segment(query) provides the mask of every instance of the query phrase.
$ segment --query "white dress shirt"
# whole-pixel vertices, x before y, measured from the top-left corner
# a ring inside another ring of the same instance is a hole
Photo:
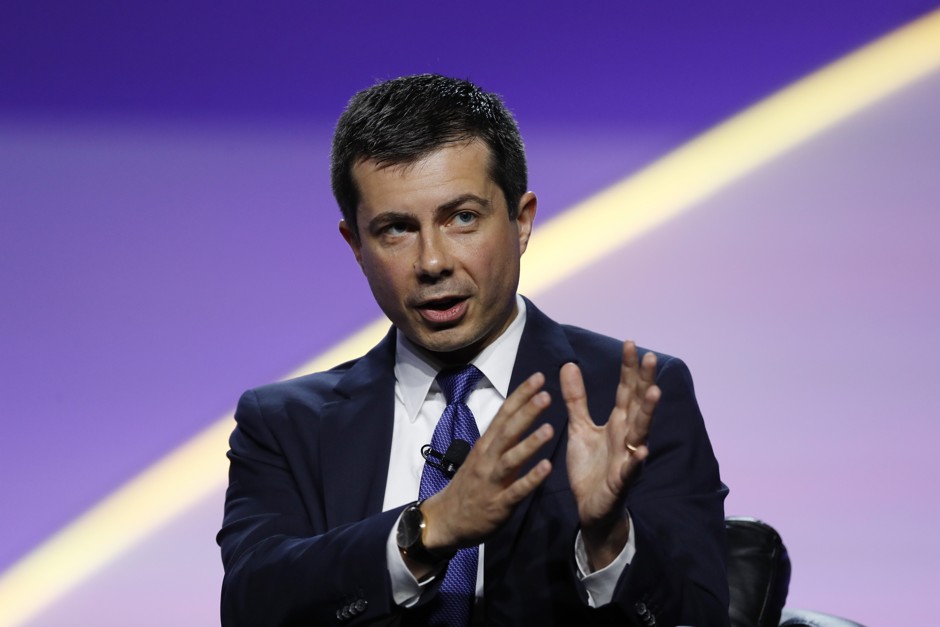
[[[402,333],[396,335],[394,423],[388,473],[383,505],[384,511],[415,501],[417,497],[425,461],[420,452],[422,446],[430,443],[435,427],[446,406],[446,400],[435,379],[441,366],[430,362]],[[526,319],[525,300],[516,295],[518,314],[506,331],[471,361],[484,375],[467,400],[481,434],[485,432],[508,395],[511,375]],[[588,593],[590,605],[599,606],[610,602],[619,576],[632,559],[636,547],[631,524],[627,545],[615,561],[603,569],[592,573],[587,565],[586,553],[579,532],[574,548],[579,575]],[[387,542],[387,564],[391,579],[393,596],[396,603],[407,607],[416,603],[423,589],[434,577],[419,583],[405,565],[397,545],[397,525],[392,529]],[[480,545],[475,595],[483,597],[484,545]]]

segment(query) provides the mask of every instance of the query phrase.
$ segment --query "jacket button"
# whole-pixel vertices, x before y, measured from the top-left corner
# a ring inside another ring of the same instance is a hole
[[[368,605],[368,601],[364,599],[358,599],[355,604],[355,608],[358,613],[364,612]]]

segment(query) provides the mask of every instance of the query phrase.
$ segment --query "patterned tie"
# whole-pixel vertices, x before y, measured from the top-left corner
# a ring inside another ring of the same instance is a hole
[[[454,439],[461,439],[473,444],[479,437],[479,432],[473,415],[466,403],[467,397],[484,375],[474,365],[469,365],[459,369],[441,371],[436,378],[447,400],[447,405],[433,433],[431,447],[436,451],[445,453]],[[475,599],[476,580],[478,560],[478,547],[460,549],[450,561],[439,591],[440,605],[432,614],[429,625],[444,625],[452,627],[469,625],[471,608]],[[423,470],[418,497],[423,500],[443,489],[450,480],[439,468],[426,464]]]

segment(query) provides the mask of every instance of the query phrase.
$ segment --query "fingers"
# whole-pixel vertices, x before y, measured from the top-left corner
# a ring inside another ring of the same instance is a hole
[[[510,485],[504,493],[504,496],[510,505],[516,504],[534,491],[547,477],[551,471],[551,463],[546,458],[538,462],[526,475],[520,478]]]
[[[657,361],[655,353],[647,352],[643,357],[639,371],[639,378],[638,393],[641,400],[641,409],[646,415],[651,415],[660,395],[658,386],[655,385]]]
[[[546,443],[553,437],[553,429],[551,425],[546,423],[541,425],[540,427],[521,442],[506,451],[502,456],[501,463],[501,478],[514,475],[523,464],[528,460]]]
[[[551,402],[549,394],[541,390],[545,380],[543,373],[535,373],[512,392],[503,404],[484,435],[478,443],[483,445],[490,455],[501,455],[517,445],[518,440],[522,433],[530,427],[538,416]]]
[[[618,386],[615,412],[620,414],[625,423],[626,429],[624,442],[631,450],[645,443],[652,415],[661,394],[659,388],[655,384],[657,362],[655,353],[647,352],[640,361],[635,343],[628,340],[624,345],[620,382]]]
[[[659,387],[651,384],[646,390],[642,398],[638,399],[631,410],[627,414],[624,421],[626,428],[624,439],[624,446],[630,450],[634,457],[638,457],[638,448],[644,448],[652,420],[652,416],[661,394]]]
[[[518,411],[533,397],[540,391],[545,382],[545,376],[540,372],[536,372],[527,379],[512,392],[503,404],[497,415],[504,414],[511,415]]]
[[[515,478],[520,468],[527,462],[553,437],[554,431],[550,424],[544,424],[520,441],[522,434],[532,426],[536,419],[551,402],[549,394],[541,389],[545,380],[544,375],[536,373],[523,382],[505,401],[485,434],[474,447],[486,461],[481,460],[481,468],[488,468],[483,472],[492,480],[504,487],[517,491],[528,485],[534,490],[538,483],[532,483],[534,476],[529,476],[525,481]]]
[[[648,416],[651,416],[661,396],[660,388],[654,384],[650,384],[646,389],[645,394],[642,396],[640,409],[642,413]]]
[[[625,410],[633,398],[642,397],[645,388],[655,381],[655,354],[649,352],[644,356],[642,365],[638,359],[638,353],[635,343],[631,340],[624,342],[620,379],[617,391],[616,405]]]

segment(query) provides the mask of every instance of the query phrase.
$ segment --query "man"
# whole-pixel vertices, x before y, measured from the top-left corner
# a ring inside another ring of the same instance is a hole
[[[415,624],[566,625],[574,624],[721,625],[728,621],[723,536],[723,486],[693,393],[690,375],[680,360],[551,321],[517,293],[520,257],[526,249],[537,207],[536,195],[527,190],[525,155],[515,122],[498,98],[465,81],[425,74],[388,81],[356,94],[341,117],[333,140],[332,186],[343,215],[340,229],[393,328],[369,354],[329,371],[246,392],[239,403],[229,456],[231,465],[224,524],[218,536],[226,572],[222,594],[222,620],[226,625]],[[474,444],[464,461],[450,447],[456,439]]]

